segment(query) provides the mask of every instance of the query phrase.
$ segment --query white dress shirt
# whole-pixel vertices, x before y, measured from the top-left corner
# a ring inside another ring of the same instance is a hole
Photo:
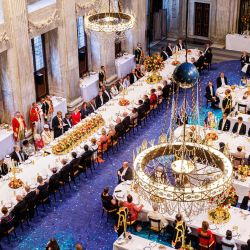
[[[213,91],[213,87],[211,85],[210,88],[210,92],[212,97],[214,95]]]
[[[224,77],[222,78],[221,76],[221,80],[222,86],[226,86],[225,82],[225,78]]]
[[[238,123],[238,127],[237,132],[239,134],[242,124],[241,122],[239,125]]]

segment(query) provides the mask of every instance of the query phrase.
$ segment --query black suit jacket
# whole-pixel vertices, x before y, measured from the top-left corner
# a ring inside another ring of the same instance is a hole
[[[144,105],[143,103],[145,110],[146,111],[150,110],[150,100],[148,97],[145,101],[144,99]]]
[[[104,96],[102,96],[103,99],[103,103],[102,104],[101,97],[98,95],[96,98],[95,103],[96,101],[96,108],[98,108],[102,106],[105,102],[104,100]]]
[[[2,164],[0,168],[0,177],[5,175],[8,174],[8,168],[7,164],[3,163]]]
[[[139,119],[143,118],[143,117],[145,114],[145,109],[143,104],[137,108],[138,116]]]
[[[182,44],[182,49],[185,49],[185,44],[183,43],[180,45],[181,44],[177,43],[177,46],[180,51],[181,47]]]
[[[197,68],[201,68],[203,66],[204,62],[204,57],[202,54],[194,64]]]
[[[130,84],[133,84],[137,79],[136,75],[131,73],[130,76]]]
[[[125,130],[129,128],[130,122],[130,116],[126,116],[122,121],[122,122],[124,129]]]
[[[11,154],[11,159],[12,159],[18,163],[20,163],[19,157],[18,157],[16,152],[14,150]],[[19,151],[19,153],[23,161],[24,161],[28,159],[28,155],[22,151]]]
[[[52,120],[52,127],[54,131],[54,138],[56,138],[62,135],[63,133],[63,129],[58,127],[60,126],[60,124],[59,120],[57,116],[55,116]]]
[[[24,198],[22,201],[20,201],[16,204],[11,212],[11,214],[17,218],[21,216],[24,212],[25,213],[28,207],[28,205],[26,201],[25,200]]]
[[[108,93],[108,94],[104,91],[103,94],[104,103],[105,103],[112,99],[110,92],[107,90],[106,90]],[[107,95],[109,94],[109,96]]]
[[[170,58],[173,54],[172,49],[168,46],[166,48],[166,52]]]
[[[160,57],[161,56],[162,57],[164,61],[168,58],[168,55],[166,51],[161,51]]]
[[[244,196],[244,197],[240,206],[241,209],[248,210],[248,205],[249,197],[248,196]]]
[[[230,129],[231,124],[230,120],[226,119],[226,121],[223,128],[222,129],[223,119],[220,119],[218,127],[218,130],[227,131],[231,130]]]
[[[122,137],[123,136],[125,131],[124,132],[124,127],[122,123],[123,122],[120,123],[115,126],[115,130],[117,134],[118,137]]]
[[[212,86],[213,92],[213,94],[211,94],[210,87],[208,86],[206,86],[205,93],[205,97],[208,99],[210,99],[215,96],[215,90],[214,86]]]
[[[24,200],[25,200],[29,207],[33,207],[35,205],[36,201],[36,191],[30,191],[32,192],[27,193],[25,197],[24,196]]]
[[[219,76],[217,79],[217,88],[221,87],[222,85],[221,79]],[[225,84],[227,85],[228,84],[227,77],[224,77]]]
[[[243,122],[242,124],[239,132],[239,135],[245,135],[246,133],[246,126]],[[239,124],[237,123],[239,122],[236,122],[233,128],[232,132],[235,133],[237,132]]]
[[[212,49],[209,47],[208,49],[204,51],[204,61],[207,63],[211,63],[212,59],[212,55],[213,57],[212,53]]]
[[[93,104],[94,107],[91,106],[93,105],[89,105],[87,109],[88,109],[88,114],[89,114],[93,113],[96,109],[96,108]]]
[[[43,114],[47,115],[49,111],[49,104],[45,101],[44,103],[43,101],[41,108],[43,112]]]
[[[133,171],[129,166],[124,176],[122,177],[124,181],[131,180],[133,180]],[[119,175],[118,177],[118,181],[120,184],[121,180],[121,178]],[[121,174],[123,171],[123,167],[118,170],[118,172],[119,170]]]
[[[49,192],[53,192],[54,190],[58,190],[60,186],[60,182],[59,184],[60,178],[60,174],[58,173],[56,173],[52,175],[49,179]]]
[[[72,121],[70,117],[69,122],[68,122],[66,118],[63,118],[63,123],[67,124],[64,126],[64,131],[68,131],[71,127],[72,129]]]

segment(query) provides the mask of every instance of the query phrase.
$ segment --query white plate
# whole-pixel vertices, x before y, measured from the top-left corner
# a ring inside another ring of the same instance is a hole
[[[216,225],[212,224],[210,224],[209,227],[211,230],[216,230],[217,229]]]

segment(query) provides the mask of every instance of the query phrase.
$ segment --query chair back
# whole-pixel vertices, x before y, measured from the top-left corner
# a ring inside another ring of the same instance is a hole
[[[247,113],[247,105],[245,104],[238,104],[238,111],[242,112],[243,109],[244,113]]]
[[[154,219],[150,217],[148,217],[149,221],[149,225],[150,229],[154,231],[159,232],[161,231],[161,220],[159,219]]]
[[[229,244],[225,242],[221,241],[222,249],[223,250],[233,250],[234,246],[234,244]],[[223,248],[224,245],[225,248]]]
[[[13,216],[8,222],[4,221],[3,223],[2,221],[0,225],[3,231],[3,232],[7,232],[8,231],[13,227],[15,223],[14,224],[15,220],[15,216]]]
[[[199,246],[205,248],[210,249],[210,248],[213,244],[212,242],[210,245],[210,241],[211,237],[210,235],[199,234],[199,239],[201,239],[205,242],[207,243],[203,244],[199,243]]]

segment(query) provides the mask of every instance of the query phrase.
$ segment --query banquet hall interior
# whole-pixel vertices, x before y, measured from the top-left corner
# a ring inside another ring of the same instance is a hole
[[[250,0],[0,0],[0,250],[59,250],[155,250],[159,249],[206,250],[250,250],[250,16]]]

